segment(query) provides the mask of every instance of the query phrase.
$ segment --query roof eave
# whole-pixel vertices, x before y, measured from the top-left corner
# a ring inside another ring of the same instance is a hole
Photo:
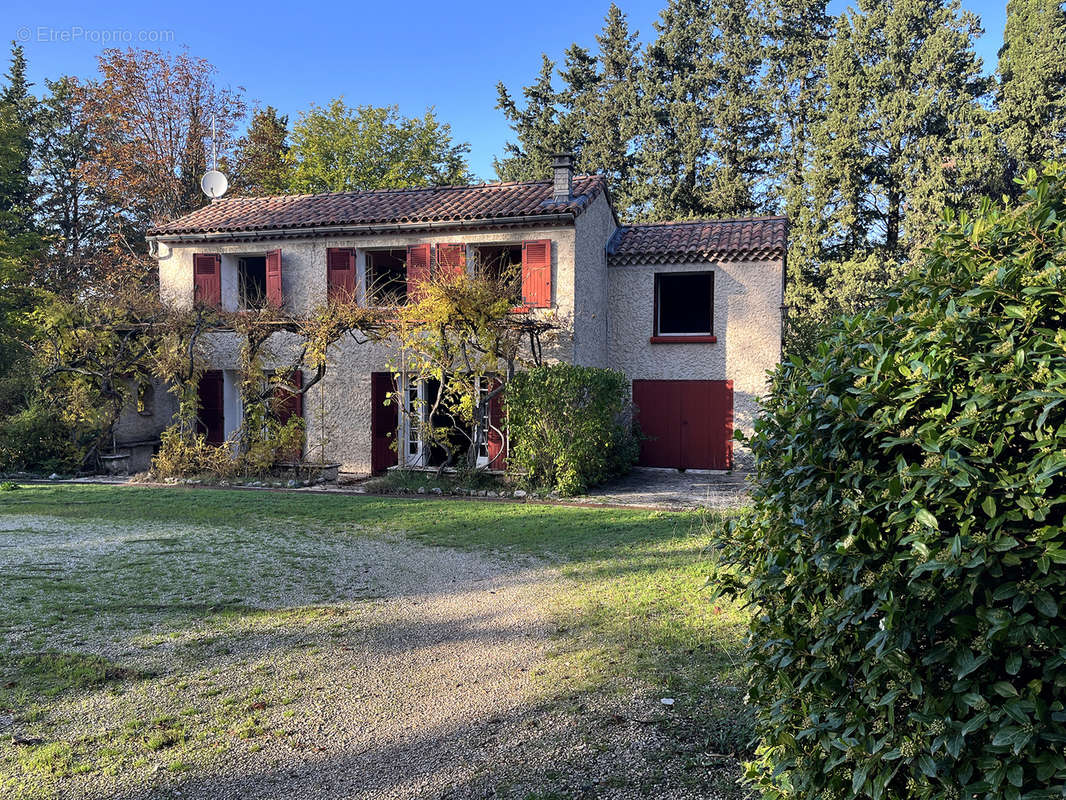
[[[206,241],[252,241],[266,239],[293,238],[304,238],[325,235],[337,236],[354,235],[371,235],[377,233],[413,232],[428,230],[452,229],[463,230],[475,228],[567,224],[573,224],[576,218],[583,209],[552,214],[527,215],[515,217],[496,217],[462,220],[446,220],[423,222],[395,223],[377,223],[353,225],[330,225],[289,228],[271,228],[225,231],[151,233],[146,237],[150,241],[164,243]]]
[[[608,254],[608,266],[627,266],[712,263],[728,262],[733,263],[749,261],[770,261],[783,259],[785,255],[785,248],[769,248],[741,251],[727,251],[659,252]]]

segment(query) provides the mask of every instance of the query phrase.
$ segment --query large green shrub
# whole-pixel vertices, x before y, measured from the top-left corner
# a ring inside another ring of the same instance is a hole
[[[0,418],[0,474],[25,471],[47,474],[53,472],[72,472],[78,469],[85,454],[85,448],[76,443],[76,434],[55,412],[40,404],[33,404],[5,418]]]
[[[1033,174],[1017,207],[984,206],[975,217],[951,220],[904,288],[882,310],[845,321],[808,362],[782,364],[751,442],[759,473],[752,514],[736,524],[724,551],[735,570],[733,588],[752,602],[750,702],[757,708],[760,749],[747,774],[768,798],[1062,798],[1066,784],[1066,620],[1066,530],[1066,192],[1060,172],[1038,182]]]
[[[562,494],[573,495],[629,471],[635,463],[639,452],[639,442],[633,430],[629,382],[622,373],[610,370],[559,364],[539,367],[515,375],[506,390],[510,451],[508,457],[508,468],[520,474],[527,485],[556,488]]]

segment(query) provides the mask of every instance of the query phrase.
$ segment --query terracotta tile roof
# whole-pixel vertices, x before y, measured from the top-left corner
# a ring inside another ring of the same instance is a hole
[[[787,228],[786,217],[769,217],[705,220],[633,225],[620,228],[613,238],[609,248],[609,263],[616,265],[678,263],[717,260],[739,260],[768,258],[782,255],[786,249]]]
[[[154,236],[190,233],[268,232],[281,229],[380,224],[440,223],[476,220],[492,220],[504,225],[509,218],[567,213],[577,216],[605,187],[604,177],[596,175],[577,175],[573,181],[574,199],[568,203],[552,203],[552,182],[504,183],[412,189],[280,196],[223,198],[174,221],[153,227],[148,234]]]

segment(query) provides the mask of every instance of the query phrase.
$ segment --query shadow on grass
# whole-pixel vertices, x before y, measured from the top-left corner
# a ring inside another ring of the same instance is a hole
[[[0,503],[0,513],[35,514],[86,522],[97,518],[134,526],[141,521],[228,530],[247,545],[262,526],[279,526],[312,552],[291,552],[301,569],[314,571],[313,548],[320,533],[355,537],[378,533],[401,534],[428,545],[534,556],[556,565],[565,579],[552,584],[559,627],[546,677],[562,686],[547,704],[527,707],[505,722],[481,720],[464,727],[418,730],[402,741],[371,742],[365,751],[312,756],[313,764],[275,770],[242,769],[237,775],[188,778],[185,796],[384,796],[421,780],[428,787],[457,759],[474,759],[474,773],[454,775],[454,798],[512,781],[521,799],[533,792],[562,792],[565,797],[598,797],[615,784],[638,788],[653,780],[636,769],[642,761],[662,761],[653,771],[671,770],[679,786],[692,782],[704,789],[727,773],[731,783],[736,764],[730,757],[745,750],[749,728],[738,683],[742,671],[737,662],[744,618],[734,609],[710,604],[701,593],[709,535],[696,514],[455,501],[203,490],[63,486],[28,490],[14,501]],[[58,598],[58,614],[147,614],[154,633],[174,637],[161,655],[168,671],[240,669],[243,656],[268,661],[299,647],[320,646],[330,658],[341,648],[371,663],[383,663],[425,647],[510,640],[529,633],[492,612],[470,612],[458,618],[399,625],[386,614],[376,619],[337,617],[335,627],[320,625],[323,603],[351,603],[366,599],[356,591],[347,597],[316,597],[311,583],[299,584],[309,605],[268,608],[239,598],[209,603],[127,596],[123,601],[90,603],[80,612],[75,594]],[[645,687],[655,705],[659,693],[671,693],[679,710],[652,725],[669,733],[650,751],[632,756],[635,764],[618,764],[620,743],[606,748],[616,754],[606,761],[579,743],[614,734],[620,726],[638,740],[649,723],[591,715],[592,731],[559,741],[554,728],[583,724],[580,714],[558,715],[554,706],[618,686]],[[469,587],[462,583],[389,592],[390,600],[456,598]],[[160,552],[155,568],[186,575],[193,550],[177,548]],[[543,580],[540,568],[515,565],[507,579],[513,585]],[[511,750],[475,747],[485,739],[524,743]],[[264,789],[279,782],[300,789],[290,795]],[[233,556],[230,577],[241,578],[242,562]],[[20,535],[48,537],[48,532],[31,531]],[[159,543],[152,537],[127,542]],[[129,797],[160,796],[154,791]],[[292,768],[301,778],[293,785]]]

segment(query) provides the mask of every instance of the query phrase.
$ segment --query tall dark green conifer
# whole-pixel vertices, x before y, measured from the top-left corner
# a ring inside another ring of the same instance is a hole
[[[1066,156],[1066,13],[1058,0],[1008,0],[1003,47],[999,51],[999,80],[996,117],[1007,162],[1007,181],[1019,171],[1048,159],[1059,160]]]
[[[710,12],[708,0],[671,0],[654,25],[658,35],[647,49],[642,87],[644,102],[642,123],[647,131],[639,159],[639,201],[642,217],[664,219],[691,217],[707,213],[708,207],[703,193],[710,177],[711,119],[707,101],[715,88],[707,67],[706,55],[711,49]]]
[[[34,192],[31,180],[33,149],[32,130],[37,100],[30,94],[26,73],[26,62],[22,46],[12,43],[11,62],[0,97],[0,147],[3,151],[3,157],[0,161],[0,229],[21,249],[33,248],[35,235],[34,214]]]
[[[237,143],[233,166],[233,187],[236,192],[251,195],[263,195],[282,194],[289,191],[290,170],[285,160],[285,154],[288,150],[288,117],[280,114],[271,106],[254,111],[247,133]]]
[[[768,199],[763,192],[769,153],[771,110],[757,88],[763,60],[763,31],[749,0],[670,0],[655,25],[658,35],[648,49],[644,74],[645,124],[650,127],[640,160],[644,188],[644,215],[655,218],[672,219],[698,216],[737,216],[764,210]]]
[[[792,313],[818,318],[862,305],[898,274],[907,260],[925,244],[944,207],[973,203],[973,192],[987,182],[991,139],[986,105],[989,82],[983,77],[973,44],[981,29],[974,14],[962,11],[957,0],[861,0],[841,16],[827,56],[825,116],[813,128],[814,161],[808,171],[813,207],[819,210],[817,233],[821,243],[814,267],[824,287],[820,300]]]
[[[84,180],[85,167],[95,158],[98,149],[83,109],[77,84],[71,77],[46,82],[49,94],[41,100],[35,120],[35,130],[37,209],[39,225],[47,245],[34,276],[34,283],[69,297],[87,288],[95,279],[95,257],[106,247],[109,220],[118,210],[109,206],[104,197]]]
[[[606,176],[618,212],[624,217],[632,217],[636,194],[634,167],[637,143],[641,130],[639,122],[640,106],[639,84],[642,65],[636,31],[631,34],[625,15],[613,2],[608,11],[603,30],[596,38],[599,46],[596,59],[598,75],[590,90],[579,96],[575,104],[585,129],[585,134],[579,166],[583,171],[601,173]]]
[[[563,68],[558,72],[562,87],[557,89],[553,82],[553,63],[545,54],[537,81],[523,89],[525,104],[520,109],[503,84],[498,85],[499,99],[497,106],[511,123],[517,140],[505,145],[505,158],[496,160],[497,175],[504,180],[527,180],[546,179],[550,174],[551,154],[562,151],[573,151],[578,171],[605,174],[619,213],[627,217],[635,201],[635,144],[640,128],[639,86],[641,63],[636,34],[630,33],[624,14],[613,3],[608,11],[603,30],[597,37],[598,49],[595,54],[575,43],[566,50]]]
[[[561,110],[563,98],[553,84],[554,62],[546,55],[542,55],[542,66],[536,81],[522,90],[526,105],[520,109],[502,82],[497,85],[498,96],[497,109],[501,110],[510,123],[518,141],[506,143],[504,158],[495,160],[494,167],[500,179],[514,181],[542,180],[549,176],[552,153],[572,150],[573,144],[569,139],[567,126]]]

